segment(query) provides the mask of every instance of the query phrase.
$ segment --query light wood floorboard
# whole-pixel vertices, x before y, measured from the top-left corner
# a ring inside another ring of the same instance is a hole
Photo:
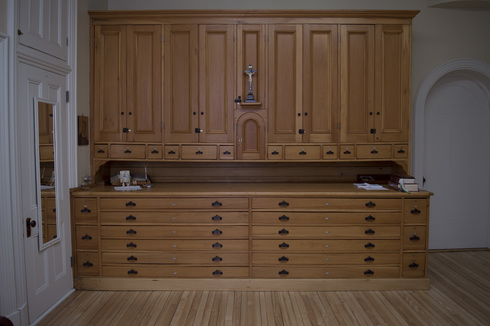
[[[490,251],[486,250],[479,251],[433,252],[429,253],[429,277],[431,284],[430,290],[414,291],[348,291],[326,292],[251,292],[229,291],[77,291],[57,307],[37,325],[41,326],[73,325],[79,326],[118,325],[177,325],[201,326],[205,325],[276,326],[357,325],[459,325],[490,325]]]

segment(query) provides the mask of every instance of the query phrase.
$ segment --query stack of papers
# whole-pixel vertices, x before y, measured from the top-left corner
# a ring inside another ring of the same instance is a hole
[[[116,186],[115,185],[114,190],[119,191],[135,191],[143,189],[139,186]]]
[[[378,184],[360,183],[355,183],[353,184],[359,188],[361,188],[367,190],[388,190],[388,189]]]

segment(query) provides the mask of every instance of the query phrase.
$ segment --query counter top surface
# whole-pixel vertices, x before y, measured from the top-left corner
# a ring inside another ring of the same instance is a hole
[[[145,188],[135,191],[116,191],[112,185],[101,186],[97,185],[86,190],[79,188],[72,189],[72,194],[77,197],[86,196],[132,196],[144,197],[153,196],[245,196],[330,196],[334,197],[339,196],[345,197],[346,195],[354,197],[429,197],[433,193],[424,191],[409,193],[400,192],[384,185],[387,190],[369,190],[361,189],[351,183],[160,183],[156,184],[152,184],[150,188]]]

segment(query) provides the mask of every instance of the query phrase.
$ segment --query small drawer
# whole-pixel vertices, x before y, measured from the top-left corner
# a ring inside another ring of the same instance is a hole
[[[143,159],[145,158],[146,150],[146,146],[144,145],[111,145],[110,153],[110,157],[113,159]]]
[[[358,145],[357,148],[357,158],[360,159],[390,159],[392,156],[392,146],[390,145]]]
[[[222,267],[218,266],[208,267],[171,266],[143,265],[132,265],[116,266],[109,265],[102,267],[103,272],[103,276],[116,277],[157,277],[189,278],[248,278],[249,274],[248,267]]]
[[[249,240],[208,239],[200,240],[176,239],[168,240],[136,239],[126,239],[122,240],[118,239],[101,239],[101,246],[103,251],[107,250],[128,251],[134,252],[145,251],[198,251],[229,252],[240,251],[247,251],[249,247]]]
[[[39,152],[40,160],[43,161],[53,161],[54,159],[54,149],[53,145],[39,145]]]
[[[352,224],[376,225],[381,224],[400,224],[401,220],[401,212],[395,212],[391,213],[381,212],[347,213],[327,212],[319,213],[315,212],[253,212],[253,225],[278,225],[282,226],[291,225],[306,225],[310,224],[319,225]]]
[[[97,223],[97,198],[75,198],[74,203],[74,214],[76,219],[75,223],[80,224],[89,223],[93,224]]]
[[[295,266],[285,267],[253,267],[253,278],[268,278],[301,279],[309,278],[316,279],[341,278],[389,278],[398,277],[400,272],[399,267],[369,266],[353,266],[345,267],[341,266],[309,267]]]
[[[163,146],[161,145],[147,145],[147,150],[146,157],[149,159],[162,159],[163,157]]]
[[[318,253],[314,254],[306,253],[293,253],[289,254],[275,253],[253,253],[253,265],[258,266],[281,265],[285,266],[294,265],[384,265],[388,264],[393,265],[398,265],[400,262],[400,256],[398,251],[393,253]]]
[[[297,239],[290,240],[286,239],[268,240],[253,239],[252,242],[253,251],[291,252],[303,252],[303,253],[351,251],[364,252],[375,252],[386,251],[395,252],[400,250],[400,240],[380,240],[376,239],[372,240],[367,239],[361,240],[326,240]]]
[[[252,234],[253,238],[284,239],[341,239],[400,239],[400,226],[394,226],[325,226],[252,226]]]
[[[98,250],[98,241],[99,235],[97,226],[76,226],[76,243],[77,249],[82,250]]]
[[[229,252],[217,253],[212,251],[208,252],[204,251],[199,253],[173,252],[133,252],[102,252],[102,260],[103,264],[157,264],[172,265],[176,264],[183,265],[220,266],[244,266],[248,265],[248,252]]]
[[[95,144],[94,147],[94,158],[108,158],[109,154],[108,147],[108,145]]]
[[[167,160],[178,160],[180,157],[180,149],[179,145],[166,145],[164,148],[164,158]]]
[[[218,212],[174,211],[170,212],[166,211],[160,212],[135,211],[131,212],[105,211],[101,213],[101,225],[108,225],[149,224],[153,225],[166,224],[210,224],[214,225],[227,224],[237,224],[248,225],[248,211],[238,212],[228,212],[226,211]]]
[[[402,277],[424,277],[426,274],[426,253],[403,253],[402,272]]]
[[[220,160],[233,160],[234,158],[234,147],[232,146],[223,145],[219,146],[219,156]]]
[[[404,226],[403,243],[403,250],[425,250],[426,246],[427,236],[426,237],[427,230],[426,226]]]
[[[321,146],[317,145],[300,146],[292,145],[285,145],[285,160],[320,160],[322,156],[321,155]]]
[[[333,210],[337,209],[350,210],[357,210],[361,209],[366,211],[373,210],[401,210],[401,199],[371,198],[357,198],[353,199],[349,198],[329,198],[293,197],[261,197],[252,199],[252,209],[278,209],[282,211],[301,209]]]
[[[428,200],[426,199],[405,199],[404,212],[404,221],[405,225],[410,224],[427,224]]]
[[[283,146],[279,145],[277,145],[272,146],[268,146],[268,159],[271,160],[282,160],[283,158]]]
[[[248,226],[193,226],[191,227],[179,225],[165,226],[151,226],[129,225],[127,226],[101,226],[101,238],[116,238],[139,239],[173,239],[184,238],[195,239],[199,238],[204,239],[248,239]]]
[[[81,252],[77,252],[77,272],[78,276],[95,276],[99,274],[99,254],[91,252],[85,252],[79,251]]]
[[[217,151],[217,146],[202,146],[186,145],[182,145],[182,160],[215,160],[218,158]]]
[[[323,145],[323,153],[322,151],[323,159],[326,160],[334,160],[338,159],[338,147],[335,145]]]
[[[340,159],[355,159],[356,157],[356,149],[355,145],[341,145],[340,148],[339,155]]]
[[[133,211],[155,209],[204,209],[217,210],[215,211],[226,209],[248,209],[248,198],[244,197],[215,197],[205,198],[201,197],[193,198],[181,198],[149,197],[143,198],[139,197],[111,198],[101,198],[101,210],[106,210],[110,211],[115,210]]]
[[[409,145],[401,145],[395,144],[393,147],[393,157],[396,159],[405,159],[409,157],[408,146]]]

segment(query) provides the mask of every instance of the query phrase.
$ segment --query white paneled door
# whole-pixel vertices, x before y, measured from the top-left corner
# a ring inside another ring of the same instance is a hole
[[[62,153],[67,150],[68,143],[63,135],[63,131],[67,124],[67,113],[65,101],[66,77],[25,64],[21,63],[18,66],[17,111],[17,131],[18,147],[17,160],[20,173],[21,213],[19,224],[24,227],[24,245],[26,280],[29,321],[30,325],[37,320],[43,313],[72,290],[72,272],[70,262],[71,255],[69,218],[70,214],[66,155]],[[59,227],[56,242],[43,249],[39,240],[42,214],[38,208],[41,200],[37,192],[37,181],[39,177],[39,169],[36,173],[36,159],[34,123],[35,117],[35,99],[44,100],[54,103],[55,125],[59,132],[55,134],[56,150],[56,194],[59,201],[56,207],[56,214],[59,218]],[[29,218],[37,223],[32,224],[30,237],[27,233],[26,222]]]

